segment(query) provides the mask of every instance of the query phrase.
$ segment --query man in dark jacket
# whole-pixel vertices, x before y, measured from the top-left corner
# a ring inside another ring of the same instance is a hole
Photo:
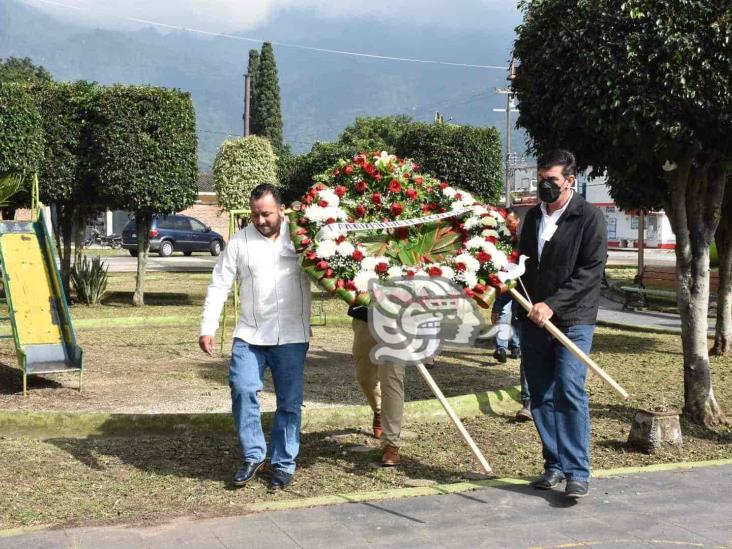
[[[541,203],[527,212],[521,233],[519,248],[521,253],[529,257],[523,279],[528,298],[533,304],[529,313],[518,309],[524,368],[530,390],[532,414],[543,445],[544,473],[531,484],[538,489],[551,489],[566,479],[565,495],[573,499],[589,494],[590,461],[589,457],[590,427],[588,399],[585,387],[586,367],[542,327],[549,319],[586,353],[590,352],[599,303],[601,282],[607,253],[607,234],[603,213],[572,190],[576,179],[576,161],[569,151],[553,150],[538,160],[538,190]]]

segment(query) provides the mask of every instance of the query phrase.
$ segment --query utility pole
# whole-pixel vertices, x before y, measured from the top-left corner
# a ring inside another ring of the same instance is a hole
[[[507,78],[509,85],[507,88],[495,88],[496,94],[506,95],[506,134],[505,138],[506,142],[505,155],[505,208],[511,207],[512,168],[511,163],[511,136],[512,132],[511,121],[511,112],[519,112],[514,107],[514,93],[512,87],[512,82],[515,77],[514,59],[512,58],[509,67],[509,72]],[[493,109],[494,112],[503,112],[503,109]]]
[[[243,135],[246,137],[250,135],[250,77],[249,73],[244,73],[244,101],[243,124]]]

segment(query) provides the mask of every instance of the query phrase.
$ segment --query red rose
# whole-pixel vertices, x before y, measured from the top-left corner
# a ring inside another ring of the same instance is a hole
[[[407,227],[400,227],[395,230],[395,235],[397,239],[405,239],[409,237],[409,228]]]
[[[332,172],[332,174],[335,178],[336,177],[340,175],[340,170],[336,169]]]
[[[372,203],[378,207],[381,203],[381,194],[377,192],[376,192],[372,194],[371,199]]]
[[[435,266],[431,266],[428,270],[428,274],[431,276],[440,276],[442,275],[442,271],[439,267]]]
[[[405,172],[403,175],[405,179],[410,179],[412,175],[412,174],[408,173],[410,172]]]
[[[462,272],[466,270],[466,266],[464,263],[460,262],[459,262],[454,265],[454,267],[455,271],[460,272]]]
[[[314,261],[316,258],[317,257],[314,251],[310,250],[307,250],[305,254],[307,259],[311,261]]]
[[[388,190],[392,193],[397,193],[401,192],[402,188],[400,183],[397,179],[392,179],[389,184],[388,186]]]
[[[328,268],[325,273],[324,278],[329,278],[333,277],[334,273],[334,271],[330,268]]]
[[[492,275],[489,275],[488,280],[489,284],[490,284],[495,287],[499,287],[503,284],[502,283],[498,277],[494,274],[490,274]]]
[[[407,278],[410,279],[414,277],[416,273],[412,270],[407,270],[406,275]]]
[[[301,245],[305,247],[309,246],[311,243],[311,239],[309,238],[305,238],[301,240]]]
[[[347,165],[343,168],[343,172],[348,176],[352,175],[354,170],[353,171],[353,167],[351,165]]]
[[[382,179],[382,175],[378,173],[375,173],[373,176],[373,177],[376,181],[380,181]]]
[[[395,217],[400,215],[403,211],[403,206],[399,203],[397,202],[391,205],[390,211],[391,215]]]
[[[410,188],[406,190],[406,194],[407,196],[410,200],[414,200],[416,199],[418,194],[416,190],[412,188]]]
[[[416,163],[412,162],[411,167],[412,165],[412,170],[416,172],[419,171],[419,165]]]
[[[476,254],[476,259],[481,263],[485,263],[490,261],[491,259],[491,255],[486,252],[482,250]]]
[[[376,172],[376,168],[371,164],[367,163],[364,165],[364,169],[368,175],[373,176]]]
[[[415,185],[421,185],[424,181],[425,180],[421,177],[417,177],[413,179]]]
[[[338,185],[335,189],[334,191],[336,195],[340,198],[341,198],[346,194],[347,190],[346,186]]]
[[[518,250],[514,250],[508,257],[508,260],[513,263],[517,263],[518,262],[520,258],[520,254]]]
[[[308,230],[306,228],[302,227],[299,227],[295,232],[296,235],[302,235],[307,234]]]
[[[327,261],[323,260],[320,260],[316,265],[316,267],[318,270],[325,271],[329,268],[329,265]]]
[[[440,189],[444,189],[448,187],[450,185],[446,182],[440,182],[439,185]]]
[[[361,218],[365,215],[366,211],[366,209],[362,204],[358,204],[355,209],[354,212],[356,216],[356,217]]]
[[[359,193],[364,193],[366,190],[367,186],[365,182],[366,181],[360,180],[354,184],[354,190]]]
[[[320,200],[318,203],[319,206],[324,208],[328,206],[328,202],[325,200]]]
[[[354,291],[357,289],[355,284],[353,281],[349,280],[348,279],[345,283],[345,287],[347,290]]]
[[[427,204],[423,203],[420,204],[420,208],[424,213],[428,213],[429,211],[429,207]]]
[[[381,274],[386,273],[388,269],[388,264],[384,262],[381,262],[376,265],[375,270],[376,273]]]
[[[439,205],[433,202],[428,205],[428,209],[431,211],[437,210]]]
[[[467,296],[471,298],[475,295],[473,291],[469,288],[464,288],[464,290],[463,290],[466,295]]]
[[[473,288],[474,291],[481,294],[485,292],[486,290],[486,286],[482,284],[478,283],[480,284],[476,284]]]
[[[363,252],[357,249],[357,250],[354,251],[351,257],[356,261],[361,261],[364,257],[364,256]]]
[[[462,194],[458,192],[459,193],[455,193],[454,198],[454,200],[461,200],[462,198]]]
[[[312,204],[313,200],[313,197],[309,195],[308,194],[305,198],[304,196],[303,202],[307,205],[308,205]]]
[[[495,244],[499,241],[498,240],[495,236],[490,236],[486,238],[487,241],[492,243]]]
[[[337,238],[336,239],[335,241],[338,245],[346,240],[346,236],[344,235],[342,235]]]
[[[345,286],[345,282],[344,280],[339,278],[339,279],[336,280],[335,287],[338,288],[344,288]]]

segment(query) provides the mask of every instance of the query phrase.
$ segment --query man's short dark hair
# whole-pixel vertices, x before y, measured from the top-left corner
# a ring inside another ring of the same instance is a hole
[[[562,173],[565,178],[572,176],[576,176],[577,172],[577,167],[575,157],[570,151],[563,149],[552,149],[543,154],[538,161],[538,170],[546,170],[556,166],[562,166]]]
[[[280,189],[276,186],[270,183],[261,183],[254,188],[251,192],[250,196],[250,200],[255,200],[259,199],[268,194],[272,195],[278,207],[282,204],[282,195]]]

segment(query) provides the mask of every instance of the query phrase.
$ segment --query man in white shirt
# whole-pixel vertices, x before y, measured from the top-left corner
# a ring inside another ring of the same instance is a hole
[[[234,486],[242,486],[252,479],[264,464],[267,448],[261,422],[258,394],[262,389],[265,369],[269,367],[272,373],[277,403],[271,434],[271,472],[270,489],[282,488],[290,484],[295,470],[300,441],[301,408],[303,397],[303,374],[310,333],[310,281],[300,267],[298,255],[292,243],[285,219],[285,209],[279,190],[273,185],[265,183],[254,188],[250,196],[251,223],[234,235],[225,248],[214,269],[204,305],[199,342],[201,349],[209,355],[213,355],[214,339],[221,312],[233,283],[237,280],[240,296],[240,319],[235,329],[229,375],[232,399],[232,408],[244,462],[233,478]]]

